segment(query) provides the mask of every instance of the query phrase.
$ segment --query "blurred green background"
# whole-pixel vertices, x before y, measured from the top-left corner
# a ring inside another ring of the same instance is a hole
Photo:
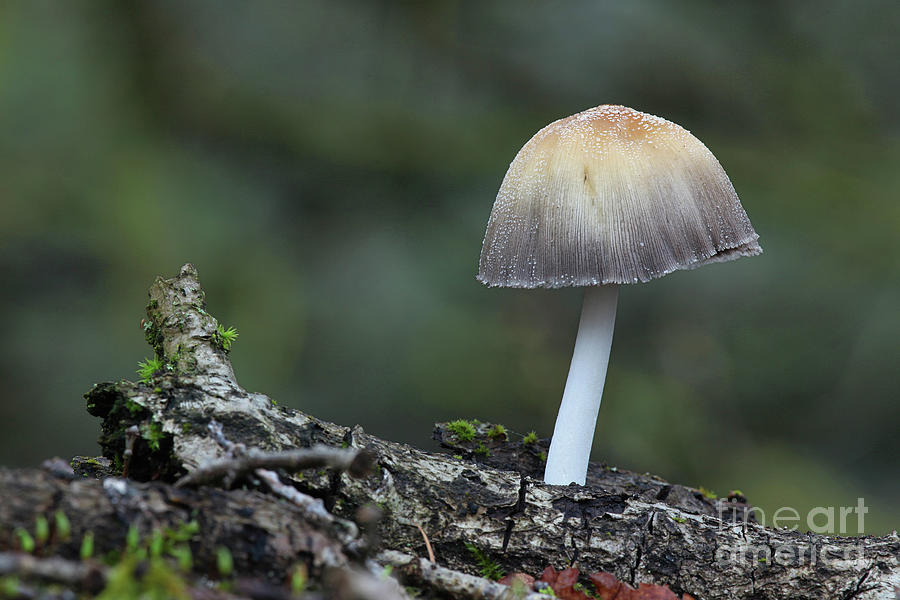
[[[505,169],[521,145],[545,123],[600,103],[620,103],[674,120],[702,139],[726,167],[761,238],[766,254],[622,288],[612,361],[594,445],[594,459],[720,492],[737,487],[762,508],[869,505],[866,530],[886,534],[900,523],[898,362],[900,331],[900,68],[900,3],[892,0],[857,2],[372,2],[172,2],[18,2],[0,7],[0,328],[0,465],[35,465],[49,455],[95,454],[98,422],[86,414],[81,396],[96,381],[135,377],[136,362],[150,354],[139,329],[148,286],[156,275],[172,276],[188,260],[198,266],[213,315],[242,334],[231,354],[241,385],[318,416],[429,449],[432,422],[461,416],[503,422],[514,432],[551,435],[580,313],[580,292],[485,289],[474,280],[484,227]]]

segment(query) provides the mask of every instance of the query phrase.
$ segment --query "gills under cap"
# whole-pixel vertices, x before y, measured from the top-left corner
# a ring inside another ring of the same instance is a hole
[[[682,127],[662,118],[617,105],[602,105],[551,123],[529,139],[510,164],[491,212],[480,258],[478,280],[490,286],[548,288],[645,282],[675,271],[762,253],[757,236],[726,173],[706,146]]]

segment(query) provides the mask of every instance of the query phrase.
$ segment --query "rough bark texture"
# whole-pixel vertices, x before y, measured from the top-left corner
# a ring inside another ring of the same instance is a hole
[[[723,507],[690,488],[592,463],[586,486],[551,487],[540,482],[547,442],[511,442],[487,424],[478,426],[474,440],[463,441],[444,425],[434,432],[451,453],[433,454],[371,436],[361,428],[336,425],[278,405],[264,395],[247,392],[237,384],[214,318],[207,313],[195,268],[186,264],[176,278],[154,282],[145,331],[164,367],[147,383],[122,382],[98,384],[86,396],[89,412],[103,419],[100,445],[112,465],[81,459],[74,464],[83,478],[69,479],[64,471],[0,471],[0,552],[18,547],[13,529],[33,527],[36,517],[63,510],[73,525],[69,541],[47,542],[46,553],[76,559],[83,532],[93,531],[98,554],[123,547],[130,525],[145,534],[194,519],[201,530],[190,542],[194,555],[194,574],[215,572],[216,548],[229,547],[238,573],[279,585],[302,563],[321,590],[305,597],[405,597],[398,586],[366,592],[369,585],[388,585],[381,579],[355,577],[391,564],[406,583],[421,587],[423,597],[495,598],[505,589],[479,578],[484,585],[468,585],[481,569],[471,547],[507,572],[521,571],[537,576],[549,565],[561,568],[576,564],[584,574],[605,570],[630,583],[660,583],[698,598],[810,599],[827,598],[891,599],[900,583],[900,540],[897,536],[849,538],[828,537],[767,528],[740,518],[745,504],[735,501],[725,506],[737,510],[738,518],[719,519]],[[175,488],[171,481],[224,454],[206,428],[212,419],[222,424],[226,438],[263,451],[281,451],[321,444],[369,451],[376,463],[369,476],[354,478],[342,471],[318,469],[280,475],[302,492],[318,498],[337,519],[330,523],[313,520],[307,511],[265,491],[251,475],[237,482],[248,489]],[[125,467],[126,430],[136,424],[141,433],[126,464],[129,479],[100,476]],[[427,553],[422,527],[436,553],[437,566],[429,570],[420,563]],[[368,522],[372,504],[384,514],[376,524],[360,532],[351,521]],[[459,588],[446,583],[455,571]]]

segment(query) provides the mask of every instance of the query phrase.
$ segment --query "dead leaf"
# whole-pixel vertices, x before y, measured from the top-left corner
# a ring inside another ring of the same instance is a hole
[[[641,583],[637,590],[626,583],[619,581],[612,573],[600,572],[589,576],[597,593],[602,600],[679,600],[677,596],[671,591],[667,585],[660,585]],[[695,600],[688,594],[684,594],[681,600]]]
[[[574,588],[574,585],[578,582],[579,570],[575,568],[571,568],[558,572],[551,566],[547,566],[539,580],[550,585],[557,597],[563,600],[592,600],[583,592]]]

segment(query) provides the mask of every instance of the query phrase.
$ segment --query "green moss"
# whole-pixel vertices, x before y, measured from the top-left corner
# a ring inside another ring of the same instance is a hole
[[[290,584],[292,594],[300,596],[306,589],[308,581],[308,570],[305,564],[301,563],[295,567],[291,573]]]
[[[61,510],[57,510],[54,515],[55,532],[58,540],[62,542],[68,541],[71,536],[71,524],[66,514]]]
[[[126,551],[133,552],[137,550],[138,545],[140,542],[140,531],[135,525],[130,526],[126,535]]]
[[[189,586],[176,569],[161,557],[152,557],[148,560],[143,560],[140,554],[126,554],[120,562],[109,571],[106,588],[97,596],[98,600],[190,600]]]
[[[42,515],[37,515],[35,522],[35,531],[34,536],[37,543],[41,545],[46,543],[50,536],[50,530],[49,523],[46,517]]]
[[[93,557],[94,551],[94,535],[92,531],[89,531],[84,534],[80,548],[80,558],[83,560],[87,560]]]
[[[541,450],[538,454],[539,459],[543,462],[546,462],[547,458],[547,456],[546,452],[542,451]]]
[[[138,363],[137,375],[138,374],[141,382],[149,383],[154,375],[163,368],[163,364],[161,360],[157,358],[150,358]]]
[[[162,332],[159,326],[151,319],[142,321],[142,328],[144,332],[145,341],[153,348],[154,352],[157,357],[162,357],[164,354],[162,346],[163,338]]]
[[[490,456],[490,451],[483,443],[479,443],[478,447],[475,448],[474,453],[479,456],[486,458]]]
[[[215,344],[225,352],[228,353],[239,335],[237,331],[233,326],[226,329],[219,323],[212,337]]]
[[[216,564],[219,575],[223,577],[230,577],[233,573],[234,564],[233,563],[233,558],[228,548],[223,546],[219,546],[216,551]]]
[[[29,554],[33,552],[35,548],[35,541],[31,534],[25,529],[19,526],[14,532],[14,534],[18,540],[22,552]]]
[[[112,551],[105,558],[110,567],[106,587],[98,597],[102,600],[143,600],[186,599],[190,597],[188,584],[181,573],[189,572],[192,566],[192,555],[187,542],[198,533],[199,527],[195,520],[171,528],[153,531],[147,539],[141,540],[139,529],[132,527],[128,529],[124,551]],[[82,546],[82,558],[87,560],[93,553],[93,535],[86,534]]]
[[[483,551],[473,544],[466,542],[465,547],[472,555],[479,567],[479,571],[482,577],[496,581],[500,579],[504,576],[504,572],[500,565],[493,560]]]
[[[530,431],[523,439],[523,444],[533,444],[539,440],[535,431]]]
[[[151,451],[155,452],[160,449],[160,442],[165,436],[159,423],[152,422],[148,424],[141,424],[140,428],[141,436],[146,442]]]
[[[581,592],[585,596],[590,599],[600,598],[600,597],[580,583],[581,582],[576,582],[571,588],[577,592]]]
[[[683,517],[671,516],[670,514],[671,519],[679,523],[685,523],[687,519]]]
[[[716,493],[701,486],[698,491],[707,499],[714,500],[718,498]]]
[[[12,575],[0,577],[0,597],[5,598],[18,598],[21,596],[18,578]]]
[[[493,428],[487,434],[489,438],[500,440],[506,440],[508,437],[507,430],[504,425],[499,424],[495,424]]]
[[[179,569],[185,572],[189,572],[193,566],[193,560],[192,553],[188,545],[184,545],[180,546],[174,547],[169,550],[169,554],[176,559]]]
[[[475,427],[471,421],[460,419],[447,423],[447,429],[460,441],[466,442],[474,440],[476,433]]]
[[[198,534],[200,530],[199,524],[195,519],[181,524],[176,528],[167,530],[167,538],[174,542],[184,542],[188,541]]]

